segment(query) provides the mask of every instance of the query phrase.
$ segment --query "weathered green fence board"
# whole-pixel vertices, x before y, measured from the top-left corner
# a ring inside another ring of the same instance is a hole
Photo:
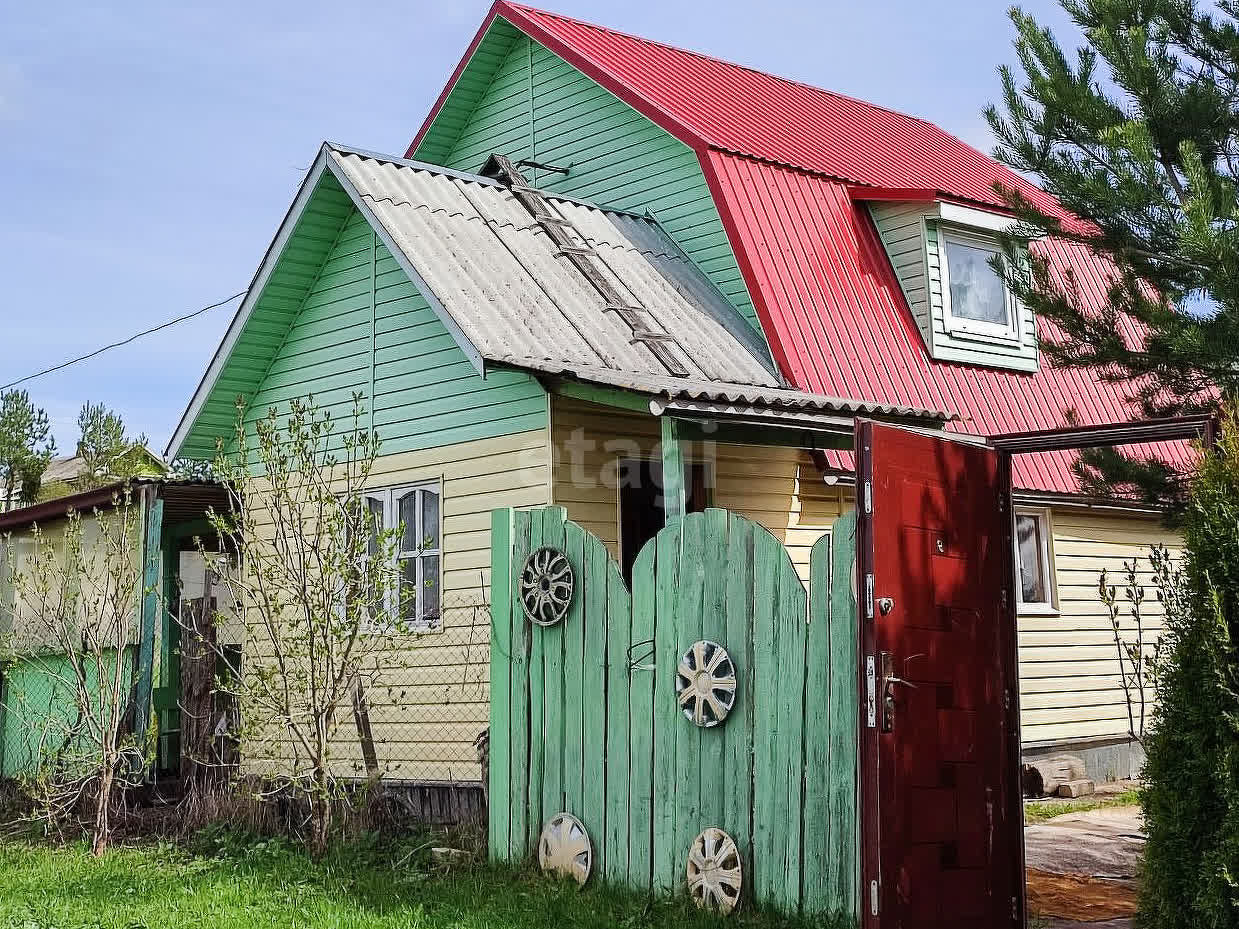
[[[678,641],[674,624],[674,606],[679,580],[678,571],[683,519],[678,519],[663,529],[652,543],[656,546],[654,573],[649,575],[633,569],[633,585],[638,591],[647,586],[654,586],[655,617],[654,622],[655,652],[654,669],[654,798],[653,879],[655,889],[669,890],[677,886],[676,873],[677,854],[675,824],[675,800],[679,771],[676,764],[677,733],[682,719],[675,710],[674,671],[678,662]]]
[[[605,766],[606,770],[606,836],[604,862],[606,880],[616,883],[629,883],[630,795],[630,747],[632,734],[630,712],[632,623],[625,621],[632,613],[629,593],[616,566],[600,545],[606,573],[606,636],[607,656],[605,688],[607,713]]]
[[[492,855],[520,859],[532,854],[543,821],[564,809],[580,817],[593,841],[596,871],[610,881],[663,891],[683,888],[688,846],[702,829],[716,825],[734,836],[744,861],[747,898],[788,911],[856,913],[859,880],[856,827],[856,613],[845,577],[851,562],[853,522],[839,521],[836,546],[826,537],[813,548],[807,594],[785,549],[769,532],[749,520],[717,509],[672,520],[636,557],[631,596],[602,542],[565,519],[562,508],[496,514],[496,582],[509,587],[508,606],[495,609],[493,681],[508,683],[492,701]],[[717,727],[698,727],[683,715],[674,690],[680,656],[702,638],[728,649],[739,684],[731,715]],[[527,553],[546,545],[561,549],[572,563],[577,582],[573,601],[563,622],[546,628],[529,624],[514,593]],[[498,565],[505,544],[510,552],[508,567]],[[504,800],[515,810],[494,810]]]
[[[600,541],[591,534],[583,533],[583,558],[585,585],[582,600],[586,617],[604,617],[607,621],[581,622],[584,645],[584,673],[580,676],[581,690],[576,695],[582,710],[583,767],[582,776],[582,821],[591,824],[597,866],[603,874],[607,874],[607,794],[606,735],[609,730],[607,691],[607,631],[610,626],[627,624],[610,622],[608,611],[608,553]],[[621,719],[627,731],[626,711]],[[624,766],[625,783],[628,769]]]
[[[489,741],[489,761],[491,780],[489,787],[489,853],[492,860],[507,860],[517,851],[512,840],[512,827],[519,798],[512,796],[517,782],[527,783],[526,778],[513,772],[511,747],[513,731],[522,729],[510,703],[513,694],[512,681],[517,662],[513,660],[514,629],[520,627],[512,622],[513,600],[509,552],[513,551],[514,511],[498,510],[493,513],[491,531],[493,592],[490,655],[490,685],[493,693],[506,696],[510,704],[506,707],[501,699],[491,699]]]
[[[654,719],[655,598],[653,585],[646,584],[636,588],[632,595],[632,656],[630,678],[630,733],[631,737],[630,784],[629,885],[641,888],[652,886],[653,877]],[[657,546],[651,542],[640,551],[634,563],[634,576],[653,576]]]
[[[564,621],[556,627],[562,630],[563,652],[561,670],[563,682],[563,736],[562,749],[563,793],[562,809],[572,813],[584,822],[598,822],[587,818],[583,777],[584,757],[584,725],[585,709],[583,697],[584,677],[587,666],[585,654],[585,606],[589,597],[591,584],[585,560],[585,532],[576,523],[565,524],[565,540],[564,549],[575,569],[575,592]]]
[[[832,533],[832,550],[814,548],[812,556],[831,563],[830,610],[830,756],[826,777],[829,796],[827,821],[832,824],[827,843],[828,881],[825,894],[833,909],[852,915],[859,913],[860,876],[858,802],[859,664],[856,591],[856,514],[851,513],[836,520]]]
[[[512,807],[510,832],[513,857],[521,858],[528,854],[531,847],[530,794],[530,710],[531,694],[529,688],[530,646],[529,624],[524,619],[520,605],[511,606],[513,591],[508,614],[514,621],[511,638],[512,644],[512,663],[509,710],[512,718],[510,741],[511,767],[514,782],[510,788]],[[513,520],[513,551],[523,553],[519,560],[512,560],[515,567],[508,570],[509,577],[520,568],[530,548],[532,533],[531,517],[526,513],[518,513]]]

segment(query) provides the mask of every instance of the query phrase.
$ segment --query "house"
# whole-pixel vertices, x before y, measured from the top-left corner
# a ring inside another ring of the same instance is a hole
[[[111,617],[94,616],[95,629],[116,643],[127,704],[122,725],[130,734],[140,738],[153,711],[157,718],[158,739],[152,772],[177,773],[181,722],[179,610],[201,598],[206,569],[194,538],[212,539],[213,532],[206,516],[209,508],[224,512],[229,500],[223,487],[207,481],[141,477],[77,492],[0,514],[0,780],[32,773],[55,754],[66,736],[84,737],[71,662],[46,618],[48,609],[57,610],[64,595],[55,578],[44,603],[22,597],[37,589],[35,560],[51,555],[62,565],[72,564],[77,588],[101,591],[122,575],[107,552],[110,544],[120,542],[131,546],[134,576],[132,626],[113,626]],[[79,514],[82,557],[66,563],[63,544],[71,513]],[[96,709],[111,705],[97,691],[99,679],[110,679],[110,669],[93,677],[88,657],[84,664]],[[98,607],[106,593],[84,598]],[[15,582],[14,571],[28,582]],[[83,645],[82,656],[95,654]]]
[[[428,543],[416,551],[418,577],[439,590],[427,613],[405,718],[434,720],[414,738],[391,740],[409,776],[433,781],[476,778],[471,742],[486,723],[486,650],[465,642],[446,604],[478,604],[490,580],[490,509],[554,504],[601,539],[625,570],[665,517],[658,447],[686,419],[685,507],[723,506],[758,521],[783,542],[804,578],[812,545],[854,501],[851,447],[828,437],[857,416],[887,418],[989,437],[1134,417],[1121,388],[1045,362],[1036,343],[1046,324],[1012,299],[988,264],[1011,217],[992,187],[999,180],[1053,211],[1049,196],[933,124],[874,105],[594,25],[497,0],[403,158],[324,145],[169,445],[170,457],[204,458],[230,429],[238,393],[257,411],[309,393],[337,412],[360,390],[385,445],[374,476],[376,504],[393,524],[415,511]],[[1015,458],[1022,738],[1026,754],[1069,748],[1087,757],[1097,777],[1131,774],[1135,766],[1110,619],[1097,596],[1098,575],[1158,544],[1180,544],[1151,509],[1081,495],[1069,452],[1052,451]],[[1089,300],[1104,300],[1107,266],[1078,246],[1034,241]],[[1190,450],[1181,443],[1159,446],[1173,461],[1187,462]]]
[[[121,474],[137,477],[158,477],[167,473],[167,465],[141,443],[136,443],[108,466],[107,473],[89,475],[87,460],[80,455],[52,458],[41,477],[39,499],[44,500],[67,495],[104,483],[112,483],[114,478]],[[0,500],[0,513],[20,506],[20,485],[14,489],[11,501]]]
[[[167,466],[162,460],[143,445],[136,443],[110,465],[106,474],[89,475],[87,461],[81,455],[53,458],[44,473],[42,479],[42,495],[64,494],[86,489],[87,485],[100,482],[111,483],[118,473],[138,477],[158,477],[167,473]]]

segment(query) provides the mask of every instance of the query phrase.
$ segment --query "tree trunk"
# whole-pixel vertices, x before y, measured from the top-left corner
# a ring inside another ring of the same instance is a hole
[[[316,856],[321,856],[327,849],[332,816],[332,807],[328,789],[328,778],[326,770],[321,764],[316,764],[313,776],[313,788],[311,804],[311,851]]]
[[[92,846],[92,854],[96,857],[100,857],[108,848],[110,836],[110,817],[111,797],[114,781],[114,771],[113,762],[105,756],[104,764],[101,771],[99,793],[96,801],[95,822]]]

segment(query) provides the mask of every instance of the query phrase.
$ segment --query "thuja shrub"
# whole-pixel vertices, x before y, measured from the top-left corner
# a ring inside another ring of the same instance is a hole
[[[1232,412],[1226,416],[1217,450],[1205,456],[1192,488],[1184,526],[1185,550],[1181,565],[1157,562],[1158,594],[1165,606],[1164,633],[1153,679],[1158,709],[1144,745],[1148,756],[1142,800],[1148,833],[1142,888],[1142,925],[1156,929],[1239,926],[1239,651],[1235,648],[1239,638],[1239,421]]]

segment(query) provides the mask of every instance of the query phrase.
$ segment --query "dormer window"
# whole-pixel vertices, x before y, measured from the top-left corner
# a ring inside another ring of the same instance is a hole
[[[922,335],[932,360],[1028,372],[1039,370],[1036,324],[1031,309],[1017,300],[992,262],[1001,259],[1004,268],[1023,267],[1027,248],[1022,242],[1009,247],[1002,234],[1010,232],[1017,219],[1009,215],[938,199],[899,200],[888,197],[869,203],[869,209],[910,311]]]
[[[992,264],[995,258],[1001,259],[1002,252],[995,240],[943,228],[941,232],[944,258],[942,264],[944,308],[948,331],[1018,341],[1019,337],[1018,322],[1013,299],[1002,277]]]

